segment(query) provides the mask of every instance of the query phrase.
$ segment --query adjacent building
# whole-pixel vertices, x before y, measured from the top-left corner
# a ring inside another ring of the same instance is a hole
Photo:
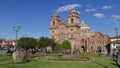
[[[52,18],[51,16],[50,25],[50,38],[52,39],[56,39],[54,40],[58,43],[62,43],[65,39],[66,40],[70,41],[71,45],[71,49],[72,47],[71,51],[72,53],[76,51],[76,50],[80,52],[80,53],[85,52],[102,52],[106,51],[106,47],[104,47],[108,44],[109,40],[109,36],[101,32],[91,32],[90,27],[84,22],[86,21],[80,21],[79,18],[80,18],[78,13],[77,11],[73,9],[73,11],[72,9],[68,15],[67,20],[66,22],[62,21],[60,17],[57,13],[53,14]]]
[[[15,47],[17,44],[17,40],[7,40],[5,44],[6,46],[11,47]]]
[[[5,39],[0,38],[0,48],[1,48],[5,46]]]
[[[110,45],[109,43],[107,50],[108,48],[108,51],[112,57],[112,55],[115,50],[119,50],[117,49],[120,48],[120,34],[119,36],[111,37],[110,40]]]

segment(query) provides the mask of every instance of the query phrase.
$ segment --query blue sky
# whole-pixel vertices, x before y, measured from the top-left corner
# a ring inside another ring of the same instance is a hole
[[[15,39],[15,32],[13,31],[13,27],[14,25],[19,26],[21,26],[21,30],[18,33],[18,38],[22,37],[24,35],[28,35],[26,36],[31,37],[38,38],[42,36],[49,37],[50,19],[51,16],[56,12],[60,15],[61,19],[61,20],[66,21],[67,19],[68,14],[72,8],[74,8],[79,12],[80,16],[80,21],[83,20],[88,24],[93,32],[101,31],[110,36],[114,36],[115,35],[115,31],[116,23],[118,23],[119,33],[120,31],[120,0],[0,0],[0,34],[0,38],[11,39]]]

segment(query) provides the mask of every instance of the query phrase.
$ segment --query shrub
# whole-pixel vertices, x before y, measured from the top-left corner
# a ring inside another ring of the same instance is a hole
[[[88,61],[90,59],[88,58],[62,58],[58,59],[52,59],[55,61]]]
[[[84,53],[86,54],[82,54],[79,56],[84,57],[99,57],[99,55],[94,53]]]

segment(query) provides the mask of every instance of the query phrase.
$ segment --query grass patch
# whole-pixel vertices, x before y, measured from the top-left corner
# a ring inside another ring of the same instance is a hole
[[[87,61],[79,62],[73,62],[75,61],[69,62],[54,62],[47,60],[50,58],[56,58],[56,56],[51,57],[53,56],[46,56],[40,57],[40,59],[32,61],[30,61],[27,63],[19,63],[17,64],[13,63],[12,58],[12,56],[0,56],[0,68],[118,68],[115,64],[115,62],[111,59],[113,58],[107,57],[93,57],[91,58],[96,60],[93,62],[94,61],[85,62]],[[64,57],[64,58],[68,58],[72,57],[67,55],[65,56]]]

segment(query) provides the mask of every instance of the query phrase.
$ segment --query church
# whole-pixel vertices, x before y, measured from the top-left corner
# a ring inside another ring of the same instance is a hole
[[[79,53],[89,52],[98,53],[107,51],[106,46],[108,44],[109,40],[109,36],[105,34],[102,32],[91,32],[90,27],[84,22],[86,21],[80,21],[79,18],[79,13],[74,9],[72,9],[68,15],[67,20],[68,21],[64,22],[60,19],[60,16],[56,13],[51,16],[50,23],[50,38],[55,40],[55,42],[60,43],[61,43],[65,40],[68,40],[71,44],[71,51],[72,53],[76,51],[81,52]]]

